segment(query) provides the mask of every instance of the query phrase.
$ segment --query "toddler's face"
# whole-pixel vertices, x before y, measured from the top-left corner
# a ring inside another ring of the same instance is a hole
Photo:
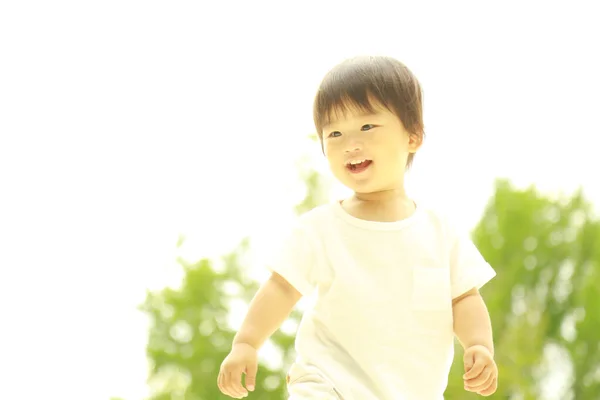
[[[353,107],[333,113],[330,122],[323,127],[322,135],[325,154],[334,176],[343,184],[357,193],[371,193],[380,191],[396,189],[403,184],[403,181],[408,155],[417,151],[419,142],[415,136],[408,133],[399,118],[386,108],[375,103],[375,113],[366,113]]]

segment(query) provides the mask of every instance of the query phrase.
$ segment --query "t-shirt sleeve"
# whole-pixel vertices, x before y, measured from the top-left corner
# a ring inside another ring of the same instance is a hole
[[[473,288],[479,289],[492,279],[497,274],[494,270],[484,258],[466,233],[455,232],[452,239],[450,262],[451,272],[451,290],[453,299],[465,293]]]
[[[295,225],[283,238],[276,247],[274,252],[267,266],[271,271],[279,274],[304,296],[311,294],[316,287],[315,270],[315,254],[311,239],[305,229],[300,225]]]

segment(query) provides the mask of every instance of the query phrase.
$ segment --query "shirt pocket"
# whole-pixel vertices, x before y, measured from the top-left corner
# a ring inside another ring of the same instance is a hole
[[[445,337],[452,334],[453,328],[453,323],[451,289],[449,269],[441,267],[415,267],[413,270],[413,275],[411,299],[411,305],[412,323],[410,329],[411,333],[423,340],[430,337]]]

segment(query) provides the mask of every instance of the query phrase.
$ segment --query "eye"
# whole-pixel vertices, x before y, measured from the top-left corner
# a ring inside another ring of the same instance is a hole
[[[367,131],[372,129],[376,126],[371,124],[366,124],[361,127],[361,131]]]
[[[337,131],[333,131],[335,132],[331,132],[329,135],[329,137],[337,137],[341,136],[341,132]]]

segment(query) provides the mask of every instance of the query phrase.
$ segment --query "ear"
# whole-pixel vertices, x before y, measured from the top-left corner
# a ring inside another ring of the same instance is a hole
[[[409,133],[409,140],[408,147],[409,153],[415,153],[419,150],[422,145],[424,136],[423,132],[419,132],[415,133]]]

